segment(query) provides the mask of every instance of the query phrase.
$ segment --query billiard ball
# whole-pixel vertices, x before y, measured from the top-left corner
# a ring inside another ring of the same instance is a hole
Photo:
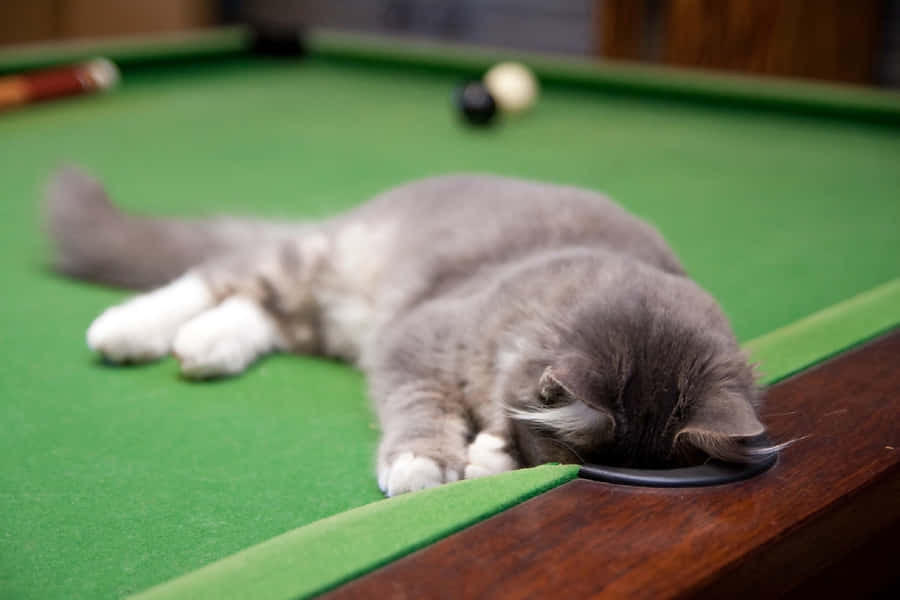
[[[251,44],[250,49],[252,53],[268,57],[295,58],[304,56],[306,52],[305,42],[302,30],[289,25],[276,23],[254,23],[251,27]]]
[[[494,118],[497,111],[497,106],[495,100],[482,83],[477,81],[468,81],[456,89],[455,100],[456,106],[468,123],[478,126],[482,126],[490,124]]]
[[[519,113],[527,110],[535,104],[538,94],[538,82],[531,70],[523,64],[514,62],[504,62],[496,65],[487,71],[483,79],[485,85],[502,112],[509,113]]]

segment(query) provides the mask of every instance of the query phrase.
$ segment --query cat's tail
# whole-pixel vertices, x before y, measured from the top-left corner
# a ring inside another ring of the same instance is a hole
[[[99,182],[78,169],[66,166],[52,177],[48,186],[45,219],[46,229],[54,247],[54,267],[60,272],[72,277],[129,288],[144,289],[162,285],[212,256],[262,241],[276,229],[284,230],[284,226],[236,219],[180,220],[145,217],[126,214],[116,208]]]

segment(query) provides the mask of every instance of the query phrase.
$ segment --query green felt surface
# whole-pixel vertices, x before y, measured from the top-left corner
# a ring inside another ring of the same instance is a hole
[[[809,366],[894,328],[900,324],[900,277],[811,315],[782,328],[749,341],[744,346],[753,360],[761,365],[761,376],[768,385],[781,380]]]
[[[164,600],[184,598],[215,600],[253,598],[257,600],[285,600],[313,595],[358,575],[576,477],[579,468],[574,465],[546,465],[502,474],[492,478],[464,481],[367,505],[314,523],[243,551],[214,564],[136,596],[134,600]]]
[[[110,369],[96,363],[84,347],[83,329],[100,310],[125,294],[60,279],[45,271],[35,209],[42,180],[61,161],[75,161],[100,174],[123,206],[152,214],[202,215],[228,211],[292,217],[326,215],[356,204],[379,190],[415,177],[461,170],[487,171],[576,184],[607,191],[632,210],[656,222],[679,252],[693,275],[722,301],[742,341],[757,337],[900,276],[900,136],[896,127],[626,96],[558,82],[545,87],[537,112],[487,132],[461,128],[448,104],[456,78],[452,71],[352,62],[338,56],[314,55],[303,63],[269,62],[235,56],[195,63],[136,64],[125,70],[124,85],[113,94],[45,105],[0,115],[0,234],[5,293],[0,309],[0,426],[0,596],[37,598],[116,597],[150,587],[282,533],[381,498],[371,474],[377,431],[359,375],[344,367],[311,358],[275,357],[264,361],[244,377],[209,385],[181,382],[172,360],[141,368]],[[826,351],[836,342],[826,334],[813,349]]]
[[[258,600],[283,600],[314,595],[417,549],[456,530],[575,477],[579,467],[570,465],[545,466],[517,471],[486,480],[466,481],[429,490],[423,493],[370,504],[299,528],[140,594],[138,600],[163,600],[183,598],[237,598],[252,597]],[[762,381],[770,384],[900,323],[900,278],[744,344],[754,359],[767,366]]]

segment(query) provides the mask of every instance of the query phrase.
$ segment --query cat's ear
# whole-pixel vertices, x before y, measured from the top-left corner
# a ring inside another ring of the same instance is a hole
[[[584,386],[586,381],[577,371],[547,367],[539,378],[539,391],[542,407],[528,411],[514,411],[513,416],[517,419],[551,430],[573,443],[587,443],[611,438],[615,428],[615,423],[610,411],[586,401],[589,388]]]
[[[543,403],[548,406],[564,404],[578,401],[594,409],[610,413],[602,397],[606,388],[603,383],[602,377],[596,368],[579,357],[565,357],[544,370],[539,381],[539,389]]]
[[[715,458],[731,461],[746,462],[758,459],[759,451],[745,443],[763,434],[766,430],[757,417],[755,410],[748,398],[736,391],[719,391],[708,394],[695,404],[693,412],[686,423],[676,436],[679,441],[685,441]]]
[[[578,400],[578,396],[572,386],[572,382],[564,383],[558,371],[556,371],[551,367],[547,367],[542,374],[539,380],[539,392],[543,406],[554,407],[572,403]]]

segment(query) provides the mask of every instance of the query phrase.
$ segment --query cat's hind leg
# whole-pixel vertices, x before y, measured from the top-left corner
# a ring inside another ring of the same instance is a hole
[[[122,304],[109,308],[93,321],[86,334],[88,346],[111,362],[120,363],[145,362],[161,358],[170,352],[177,332],[183,324],[214,305],[216,300],[209,286],[198,274],[191,272],[154,291],[139,295]]]
[[[201,378],[237,374],[261,356],[275,350],[314,351],[318,343],[315,299],[311,291],[320,252],[308,243],[282,241],[259,249],[232,254],[208,261],[168,285],[109,309],[96,319],[88,331],[88,345],[113,362],[142,362],[174,353],[185,376]]]
[[[287,343],[273,317],[254,299],[240,296],[232,296],[213,308],[202,313],[182,326],[178,331],[173,343],[173,353],[179,362],[182,373],[190,378],[205,378],[238,374],[243,371],[259,357],[274,351],[287,349]]]
[[[316,352],[320,341],[316,325],[318,308],[314,290],[321,260],[321,248],[309,238],[302,241],[276,243],[255,251],[222,258],[199,267],[196,271],[206,282],[220,303],[180,326],[173,343],[173,353],[180,362],[182,373],[188,377],[204,378],[239,374],[260,357],[273,351]]]

